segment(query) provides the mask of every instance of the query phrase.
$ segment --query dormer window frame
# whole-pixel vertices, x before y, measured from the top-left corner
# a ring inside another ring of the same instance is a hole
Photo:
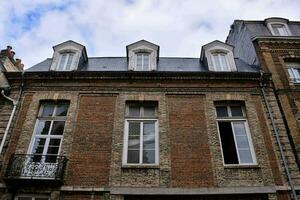
[[[214,71],[229,72],[233,70],[230,68],[229,57],[228,55],[229,51],[217,49],[218,50],[214,50],[210,51],[211,56],[212,64]],[[217,54],[218,58],[218,63],[220,64],[219,68],[221,68],[219,71],[215,58]],[[223,56],[225,60],[226,66],[224,66],[222,60],[221,61],[221,56]],[[223,69],[225,67],[228,69]]]
[[[76,52],[74,51],[61,51],[63,52],[59,52],[59,60],[56,67],[56,71],[71,71],[75,69],[75,64]],[[65,55],[67,56],[65,60],[63,65],[63,69],[60,69],[61,63],[64,56]],[[66,69],[67,66],[71,55],[72,55],[72,58],[69,69]]]
[[[287,19],[279,18],[268,18],[270,19],[266,19],[265,22],[267,26],[267,27],[273,36],[284,36],[282,37],[288,36],[292,36],[292,34],[290,30],[288,25],[288,21]],[[276,27],[274,26],[281,26],[285,33],[285,34],[280,32],[280,30],[275,31]]]
[[[134,60],[135,59],[134,71],[151,71],[151,55],[153,51],[146,49],[138,49],[140,50],[134,51],[135,56]],[[142,56],[142,70],[138,69],[138,57],[140,53]],[[144,69],[144,60],[145,62],[144,57],[146,54],[148,57],[148,66],[145,66],[146,68]]]

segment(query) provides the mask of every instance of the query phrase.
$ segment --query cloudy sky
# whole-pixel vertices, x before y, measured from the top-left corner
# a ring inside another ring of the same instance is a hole
[[[8,0],[0,0],[0,41],[1,49],[11,44],[16,52],[16,57],[21,58],[27,68],[47,58],[52,57],[52,46],[70,39],[85,45],[89,56],[125,56],[125,46],[141,39],[145,39],[161,46],[160,56],[199,57],[201,46],[215,39],[225,41],[231,25],[235,19],[262,19],[273,16],[283,17],[291,20],[300,21],[300,0]]]

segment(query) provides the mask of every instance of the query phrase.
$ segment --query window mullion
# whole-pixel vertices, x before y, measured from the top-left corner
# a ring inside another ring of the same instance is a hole
[[[143,148],[142,150],[143,146],[143,122],[140,122],[140,156],[139,154],[140,158],[139,156],[140,162],[138,163],[142,164],[143,162]]]

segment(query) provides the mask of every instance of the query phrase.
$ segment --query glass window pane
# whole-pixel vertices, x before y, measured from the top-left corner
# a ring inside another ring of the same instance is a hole
[[[58,104],[56,108],[56,111],[55,116],[66,116],[67,114],[68,109],[69,105],[67,104]]]
[[[218,118],[219,117],[228,117],[228,113],[227,108],[226,106],[216,106],[216,110]]]
[[[59,147],[48,147],[47,155],[48,154],[57,155],[59,150]]]
[[[149,70],[149,55],[147,54],[143,54],[143,70]]]
[[[137,71],[141,71],[142,69],[142,61],[143,63],[142,58],[142,54],[137,54],[137,58],[136,69]]]
[[[215,68],[216,71],[222,71],[220,62],[218,56],[218,54],[214,54],[213,57]]]
[[[50,139],[49,145],[54,146],[60,146],[60,143],[61,139]]]
[[[65,122],[66,121],[54,121],[53,124],[51,132],[51,135],[63,135],[64,128]]]
[[[155,150],[143,150],[143,163],[155,163]]]
[[[155,107],[157,106],[153,105],[145,105],[143,106],[144,110],[144,116],[147,117],[154,117],[155,115]]]
[[[150,149],[154,150],[155,148],[155,123],[153,122],[144,122],[143,127],[143,132],[144,130],[143,137],[143,147],[144,151],[146,149]]]
[[[45,138],[36,138],[34,142],[34,144],[32,150],[32,154],[42,154],[43,152],[44,147],[46,140]]]
[[[228,67],[226,59],[226,55],[222,54],[219,54],[219,57],[221,66],[221,70],[224,71],[230,71],[229,67]]]
[[[39,121],[37,126],[36,129],[36,133],[34,134],[39,135],[48,135],[50,126],[51,125],[51,121]]]
[[[48,155],[46,156],[45,157],[45,162],[52,163],[56,163],[57,157],[57,155]]]
[[[129,116],[132,117],[140,117],[140,106],[136,104],[137,105],[133,104],[129,106]]]
[[[250,149],[239,149],[240,163],[253,163],[253,160],[251,154]]]
[[[140,123],[136,123],[130,122],[129,125],[128,142],[128,149],[132,149],[139,150],[140,148]]]
[[[42,108],[43,108],[41,116],[44,117],[48,117],[53,115],[54,108],[54,104],[44,104]]]
[[[246,133],[245,126],[245,122],[240,122],[241,121],[237,122],[233,122],[233,124],[235,135],[243,136],[247,136]]]
[[[69,53],[71,54],[67,54],[69,55],[66,66],[65,70],[70,70],[71,69],[71,65],[73,60],[73,54]]]
[[[242,107],[240,106],[230,106],[231,110],[231,113],[233,117],[237,116],[241,116],[242,118],[243,114]]]
[[[61,57],[61,59],[59,65],[58,70],[63,70],[65,65],[67,55],[65,54],[64,53]]]
[[[240,163],[238,161],[237,153],[234,140],[233,133],[231,125],[231,122],[218,122],[219,129],[221,141],[222,148],[224,160],[225,164],[236,164]]]
[[[139,150],[128,150],[127,159],[127,163],[139,163]]]

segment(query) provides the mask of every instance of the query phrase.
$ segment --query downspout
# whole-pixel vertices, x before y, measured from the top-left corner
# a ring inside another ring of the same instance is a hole
[[[13,110],[12,111],[7,125],[0,145],[0,154],[2,154],[2,153],[7,136],[12,122],[16,111],[17,106],[20,100],[22,94],[24,82],[23,81],[24,72],[22,72],[22,80],[18,96],[16,100],[13,99],[6,95],[5,94],[3,89],[1,92],[2,96],[8,100],[12,102],[13,106]]]
[[[279,134],[276,127],[274,118],[268,101],[266,96],[264,88],[263,79],[264,72],[262,71],[261,70],[260,84],[260,88],[262,93],[263,99],[266,105],[269,116],[271,120],[272,127],[274,131],[275,135],[275,138],[279,148],[280,154],[281,157],[283,162],[284,168],[285,171],[287,176],[288,182],[292,192],[293,199],[297,200],[298,199],[296,193],[295,187],[292,180],[290,172],[285,155],[284,154],[283,148],[279,137]]]

